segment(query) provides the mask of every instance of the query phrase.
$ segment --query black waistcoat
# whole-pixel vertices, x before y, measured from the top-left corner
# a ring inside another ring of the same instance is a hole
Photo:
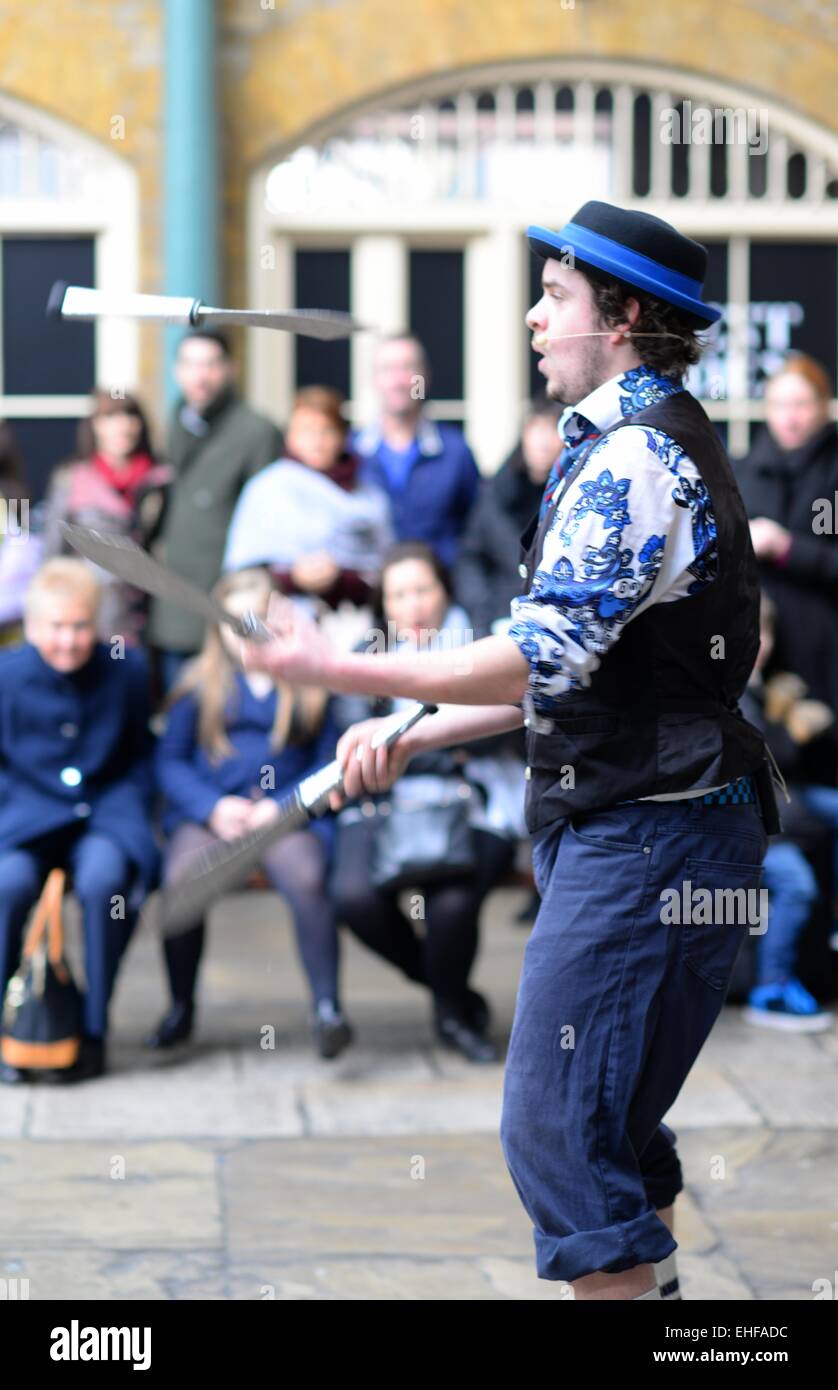
[[[759,640],[759,591],[756,565],[744,507],[725,451],[704,410],[691,394],[683,390],[612,426],[646,425],[660,429],[677,442],[694,462],[710,494],[717,535],[718,568],[715,579],[697,593],[676,601],[656,603],[627,623],[615,644],[604,654],[588,688],[561,696],[561,711],[549,720],[525,720],[528,765],[526,819],[531,834],[557,818],[602,808],[633,798],[718,786],[759,769],[766,755],[762,735],[742,717],[737,706],[755,661]],[[528,589],[541,557],[544,539],[567,486],[586,464],[587,449],[557,488],[541,524],[535,517],[521,537]]]

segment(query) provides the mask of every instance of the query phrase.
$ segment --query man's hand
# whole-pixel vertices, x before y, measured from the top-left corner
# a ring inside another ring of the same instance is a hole
[[[289,599],[278,593],[273,593],[270,598],[265,622],[274,635],[273,641],[263,643],[240,642],[240,657],[243,669],[253,671],[267,671],[276,679],[281,679],[292,685],[328,685],[331,655],[331,646],[317,624]]]
[[[249,828],[249,821],[253,804],[248,798],[236,796],[227,796],[219,799],[208,820],[208,826],[220,838],[227,841],[236,839]]]
[[[343,735],[337,744],[336,757],[342,768],[344,777],[344,792],[332,791],[328,802],[335,812],[348,802],[366,793],[386,791],[404,772],[411,758],[417,750],[411,739],[411,729],[388,747],[382,746],[376,749],[371,746],[373,738],[388,720],[370,719],[351,726]]]

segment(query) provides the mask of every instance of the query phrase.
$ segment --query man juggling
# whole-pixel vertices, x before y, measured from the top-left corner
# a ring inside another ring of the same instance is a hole
[[[522,537],[522,595],[513,600],[510,628],[462,650],[335,654],[315,627],[283,599],[271,610],[272,643],[242,645],[242,661],[292,682],[348,693],[410,697],[442,706],[388,749],[371,747],[377,720],[354,725],[338,744],[346,798],[388,788],[416,753],[525,726],[528,753],[526,813],[542,906],[526,948],[506,1066],[501,1137],[509,1172],[533,1224],[538,1276],[572,1283],[577,1299],[640,1299],[676,1296],[672,1204],[683,1183],[673,1132],[663,1123],[719,1013],[748,920],[737,910],[729,921],[673,920],[662,907],[685,889],[746,890],[722,895],[727,910],[759,887],[766,834],[776,828],[772,781],[761,736],[737,709],[758,647],[758,585],[747,520],[725,451],[704,410],[682,383],[701,353],[697,334],[720,316],[701,299],[706,249],[654,216],[590,201],[557,232],[529,227],[530,248],[543,260],[542,295],[526,316],[549,395],[566,406],[559,424],[562,451],[548,479],[539,511]]]

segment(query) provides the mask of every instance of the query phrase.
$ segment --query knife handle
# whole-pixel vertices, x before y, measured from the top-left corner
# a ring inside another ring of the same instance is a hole
[[[310,816],[317,816],[327,809],[329,794],[334,790],[341,790],[343,783],[343,770],[338,759],[332,762],[299,783],[298,792],[300,800]],[[437,713],[437,704],[418,704],[405,711],[399,711],[389,717],[372,741],[371,747],[389,746],[398,740],[406,731],[427,714]]]

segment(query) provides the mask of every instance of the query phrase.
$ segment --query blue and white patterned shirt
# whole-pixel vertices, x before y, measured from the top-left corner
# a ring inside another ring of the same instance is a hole
[[[543,553],[528,594],[512,600],[508,634],[518,645],[531,669],[523,704],[525,715],[550,719],[558,713],[565,693],[587,687],[602,657],[619,637],[626,623],[656,602],[670,602],[697,592],[717,575],[716,531],[710,496],[693,461],[666,432],[641,425],[624,427],[595,443],[584,465],[567,489],[545,536]],[[682,383],[641,365],[607,381],[562,415],[558,429],[566,446],[546,482],[540,513],[543,518],[555,488],[590,442],[618,422],[683,389]]]

